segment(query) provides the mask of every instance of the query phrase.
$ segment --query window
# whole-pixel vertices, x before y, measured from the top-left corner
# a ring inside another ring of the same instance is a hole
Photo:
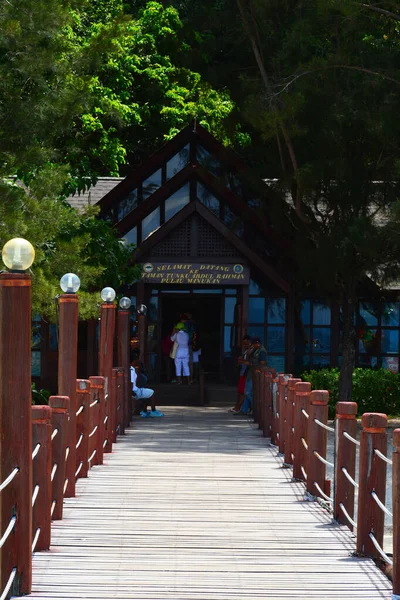
[[[147,198],[157,190],[161,186],[162,182],[162,171],[163,170],[159,169],[149,177],[143,181],[142,186],[142,197],[144,201]]]
[[[200,202],[205,206],[218,217],[220,217],[220,201],[204,186],[201,183],[197,182],[197,196]]]
[[[146,240],[152,233],[160,227],[160,207],[157,207],[156,209],[143,219],[142,224],[142,241]]]
[[[196,160],[216,177],[220,177],[223,173],[223,169],[219,160],[217,159],[202,146],[197,144],[196,151]]]
[[[223,220],[227,227],[236,233],[239,237],[243,237],[244,228],[243,221],[226,205],[224,205],[223,210]]]
[[[189,160],[190,152],[190,147],[188,143],[187,145],[169,160],[166,164],[166,180],[170,179],[180,171],[188,164]]]
[[[165,221],[167,221],[173,217],[176,214],[185,206],[189,203],[190,199],[190,185],[191,184],[187,183],[176,191],[175,193],[165,200]]]
[[[330,364],[331,340],[331,309],[324,301],[307,299],[301,303],[300,312],[301,323],[296,332],[296,369],[300,371],[304,368],[319,368]]]
[[[128,214],[136,208],[138,204],[138,196],[137,189],[134,189],[123,199],[119,202],[117,209],[117,221],[121,220]]]
[[[122,239],[122,241],[125,241],[126,243],[133,244],[137,245],[137,227],[134,227],[125,234],[124,235]]]

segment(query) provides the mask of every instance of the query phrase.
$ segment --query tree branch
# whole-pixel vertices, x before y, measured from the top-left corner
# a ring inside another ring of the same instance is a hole
[[[365,3],[361,3],[361,6],[368,9],[386,16],[397,21],[400,21],[400,15],[392,12],[388,10],[384,9],[371,5]]]

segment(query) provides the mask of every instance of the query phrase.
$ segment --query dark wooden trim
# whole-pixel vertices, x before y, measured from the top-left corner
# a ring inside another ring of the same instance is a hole
[[[186,183],[192,179],[194,170],[193,166],[189,165],[179,172],[172,178],[167,181],[165,185],[161,187],[157,190],[123,219],[119,223],[115,225],[116,228],[122,235],[132,229],[140,221],[149,214],[167,198],[170,196]]]
[[[163,146],[151,156],[140,166],[132,170],[123,181],[122,181],[99,201],[98,204],[101,208],[102,212],[113,206],[115,201],[126,195],[143,180],[152,174],[156,170],[161,168],[162,164],[168,160],[185,145],[190,142],[193,135],[193,126],[189,125]]]

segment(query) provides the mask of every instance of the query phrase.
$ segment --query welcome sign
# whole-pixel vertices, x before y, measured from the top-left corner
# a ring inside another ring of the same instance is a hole
[[[143,272],[141,280],[147,283],[197,285],[248,285],[250,280],[249,268],[241,264],[228,265],[216,264],[194,263],[185,263],[178,262],[174,263],[146,263],[142,265]]]

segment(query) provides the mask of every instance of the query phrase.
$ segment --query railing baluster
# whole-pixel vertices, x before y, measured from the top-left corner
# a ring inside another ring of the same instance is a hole
[[[103,464],[103,445],[105,437],[104,425],[105,411],[105,378],[101,376],[91,376],[89,379],[92,391],[94,389],[98,399],[98,404],[95,408],[97,415],[94,425],[98,425],[98,428],[95,435],[94,434],[95,444],[93,450],[96,449],[96,453],[94,458],[91,462],[92,465],[99,465]]]
[[[345,475],[344,468],[354,481],[356,468],[356,445],[343,434],[346,433],[353,438],[356,438],[357,426],[356,416],[357,412],[357,404],[353,402],[338,402],[336,406],[336,455],[335,459],[336,465],[335,471],[334,502],[334,518],[340,523],[347,524],[352,531],[353,529],[352,521],[349,521],[348,516],[353,520],[354,518],[354,509],[355,489],[351,482]],[[346,512],[342,510],[341,505],[343,505]]]
[[[295,414],[294,425],[295,429],[293,451],[294,455],[293,468],[293,478],[300,480],[305,480],[302,467],[307,474],[307,452],[302,442],[307,436],[308,421],[302,412],[302,410],[308,411],[310,392],[311,394],[311,384],[308,382],[297,382],[295,385]]]
[[[298,378],[291,378],[288,380],[287,395],[287,400],[285,406],[285,412],[284,416],[285,420],[285,453],[284,462],[289,465],[293,464],[292,455],[294,451],[293,432],[295,425],[295,421],[294,417],[295,413],[294,407],[295,385],[302,380]]]
[[[374,452],[374,448],[387,455],[387,415],[380,413],[364,413],[362,417],[362,430],[360,434],[359,479],[357,528],[357,554],[380,558],[379,554],[369,535],[371,531],[379,546],[383,547],[384,525],[384,513],[372,497],[371,492],[375,492],[384,504],[386,491],[386,464]]]
[[[33,445],[40,444],[40,449],[33,461],[33,489],[38,485],[38,494],[33,507],[32,528],[33,538],[39,528],[40,533],[35,546],[36,551],[47,550],[50,548],[51,532],[51,512],[52,490],[51,476],[52,464],[52,443],[51,439],[52,431],[52,410],[50,406],[32,406],[32,423]]]
[[[319,496],[318,487],[329,496],[329,492],[325,477],[326,471],[326,465],[318,459],[316,453],[326,459],[327,439],[327,430],[319,426],[315,422],[316,419],[326,424],[328,416],[328,404],[329,392],[322,390],[316,390],[311,392],[309,406],[309,415],[307,433],[308,454],[307,461],[307,491],[314,496]]]
[[[63,500],[64,496],[63,492],[64,484],[66,477],[66,465],[65,458],[69,435],[69,428],[68,424],[70,399],[66,396],[51,396],[49,399],[49,405],[52,410],[52,424],[53,430],[58,430],[57,435],[52,438],[52,464],[57,466],[52,483],[52,506],[55,501],[52,516],[52,520],[61,520],[63,515]]]
[[[88,475],[89,439],[88,437],[90,432],[90,381],[83,379],[76,379],[76,391],[77,407],[84,407],[77,419],[76,438],[75,442],[76,452],[76,461],[74,474],[76,478],[86,478]],[[78,448],[77,446],[78,440],[80,442]]]

